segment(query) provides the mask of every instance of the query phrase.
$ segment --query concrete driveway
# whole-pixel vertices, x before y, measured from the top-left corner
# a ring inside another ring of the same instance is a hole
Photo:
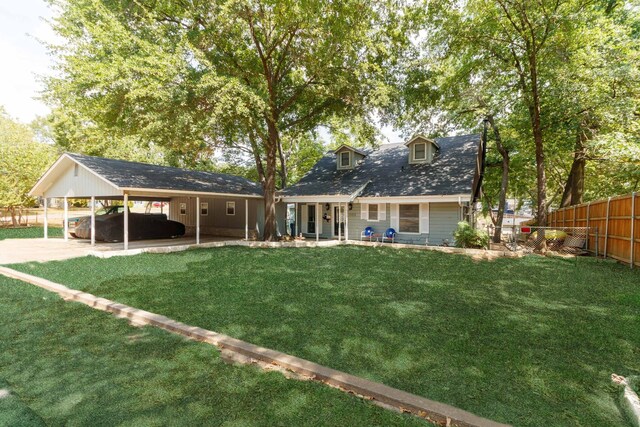
[[[0,265],[30,262],[43,262],[68,259],[90,255],[96,255],[112,253],[122,255],[133,255],[139,253],[141,249],[155,248],[188,247],[195,246],[195,237],[183,237],[182,238],[135,241],[129,243],[129,251],[123,251],[123,243],[112,243],[98,242],[95,247],[91,247],[89,240],[79,239],[70,239],[66,242],[61,238],[52,238],[46,240],[42,238],[32,239],[12,239],[0,240]],[[209,236],[201,236],[201,244],[239,240],[236,238],[229,238]]]
[[[0,265],[27,262],[42,262],[86,256],[91,249],[90,244],[81,244],[77,241],[71,241],[66,242],[62,239],[47,239],[39,238],[37,239],[10,239],[0,240]]]

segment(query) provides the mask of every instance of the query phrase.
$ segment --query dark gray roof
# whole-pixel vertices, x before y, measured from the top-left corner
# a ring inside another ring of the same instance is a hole
[[[403,143],[382,145],[379,149],[369,152],[367,157],[352,170],[336,170],[336,155],[332,152],[328,153],[296,184],[280,192],[281,196],[346,195],[352,194],[366,183],[368,183],[357,196],[364,197],[382,197],[436,195],[471,194],[480,140],[480,135],[464,135],[434,139],[440,147],[431,164],[408,164],[409,150]]]
[[[137,162],[133,162],[68,153],[66,154],[72,158],[119,187],[124,188],[155,189],[245,195],[262,196],[262,187],[258,184],[242,177],[226,174],[155,165]]]

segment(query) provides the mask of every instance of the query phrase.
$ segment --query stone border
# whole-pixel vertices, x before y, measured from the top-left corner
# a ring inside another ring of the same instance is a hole
[[[317,242],[313,240],[305,241],[300,240],[284,242],[270,242],[235,240],[212,242],[193,244],[141,248],[125,250],[103,251],[98,250],[88,251],[88,255],[100,258],[108,258],[116,256],[128,256],[146,253],[165,253],[185,251],[190,249],[213,248],[229,246],[239,246],[255,248],[296,248],[331,247],[349,245],[375,247],[388,247],[396,249],[408,249],[468,255],[476,259],[490,260],[502,257],[511,258],[519,258],[523,256],[523,252],[517,252],[462,248],[418,245],[411,244],[371,242],[351,240],[347,241],[326,240]]]
[[[375,403],[394,408],[399,411],[411,413],[441,426],[478,427],[495,427],[507,426],[454,407],[428,399],[336,370],[293,356],[270,349],[254,345],[219,333],[188,325],[157,314],[138,309],[87,293],[75,290],[51,281],[4,267],[0,267],[0,274],[35,285],[49,291],[54,292],[66,300],[80,302],[93,308],[111,313],[119,317],[124,318],[137,325],[151,325],[199,341],[205,342],[234,353],[259,361],[278,366],[286,370],[358,395]]]
[[[631,422],[634,427],[640,427],[640,399],[635,391],[633,390],[632,385],[640,383],[640,376],[623,377],[612,373],[612,382],[616,385],[621,387],[621,397],[620,395],[622,409]]]

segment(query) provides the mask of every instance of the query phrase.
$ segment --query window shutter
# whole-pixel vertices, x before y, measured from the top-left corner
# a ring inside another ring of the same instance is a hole
[[[386,204],[384,203],[380,203],[382,204],[378,204],[378,216],[379,220],[383,221],[386,220]]]
[[[429,203],[421,203],[420,206],[420,233],[426,234],[429,233]]]
[[[306,205],[302,205],[302,228],[301,226],[302,233],[307,233],[308,231],[308,205],[304,204]]]
[[[399,231],[399,205],[397,204],[390,204],[390,227],[396,229],[394,230]]]
[[[367,220],[368,222],[368,209],[369,205],[365,203],[362,203],[360,204],[361,208],[360,217],[362,220]]]

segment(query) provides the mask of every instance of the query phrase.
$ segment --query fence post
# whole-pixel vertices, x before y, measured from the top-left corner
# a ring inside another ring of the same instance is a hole
[[[609,216],[611,197],[608,197],[607,201],[605,229],[605,233],[604,250],[603,256],[605,259],[607,255],[608,243],[608,236]]]
[[[633,192],[631,196],[631,228],[631,233],[630,231],[631,236],[630,259],[630,268],[634,269],[635,255],[635,206],[636,192]]]
[[[586,247],[587,251],[589,249],[590,231],[590,207],[591,203],[590,201],[587,205],[586,219],[587,237]]]
[[[576,226],[576,205],[574,205],[573,208],[573,222],[572,227],[575,229]],[[574,233],[575,231],[574,229]]]

